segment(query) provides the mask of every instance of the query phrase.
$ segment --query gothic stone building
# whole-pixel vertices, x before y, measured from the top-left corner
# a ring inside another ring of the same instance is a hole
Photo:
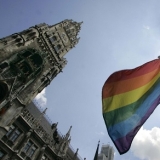
[[[81,160],[80,156],[78,154],[78,148],[76,152],[71,148],[69,144],[71,140],[70,134],[72,126],[69,130],[63,137],[57,129],[57,124],[53,124],[51,125],[45,116],[45,109],[42,113],[36,106],[33,102],[31,104],[26,107],[12,124],[9,129],[7,133],[4,135],[0,141],[0,159],[5,160],[9,159],[12,160],[24,160],[22,159],[29,160],[35,159],[38,160]]]
[[[67,52],[77,44],[79,40],[77,37],[79,31],[81,23],[78,23],[71,20],[66,20],[54,25],[50,26],[44,23],[35,26],[23,31],[4,38],[0,39],[0,125],[1,133],[0,138],[6,132],[7,126],[10,126],[14,120],[19,114],[23,108],[31,102],[39,92],[40,92],[47,86],[48,86],[58,73],[62,71],[67,62],[64,56]]]
[[[16,126],[13,125],[14,122],[18,123],[19,116],[22,110],[24,111],[27,105],[29,105],[36,95],[42,91],[45,87],[49,85],[54,78],[60,73],[65,66],[67,62],[65,58],[64,59],[65,54],[77,44],[80,39],[76,37],[81,28],[81,23],[78,23],[71,20],[65,20],[57,24],[51,26],[44,23],[40,24],[18,33],[0,39],[0,139],[10,132],[11,128],[16,129]],[[33,131],[31,129],[26,136],[29,136]],[[26,125],[23,129],[27,129]],[[53,124],[53,130],[55,127]],[[18,135],[19,133],[17,129]],[[32,141],[30,144],[32,145]]]

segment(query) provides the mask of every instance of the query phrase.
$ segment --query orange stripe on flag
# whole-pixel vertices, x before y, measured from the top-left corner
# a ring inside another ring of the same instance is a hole
[[[146,84],[150,82],[159,72],[159,68],[157,69],[156,69],[151,72],[135,78],[119,81],[118,82],[106,83],[103,88],[103,93],[102,98],[105,98],[110,97],[114,95],[116,95],[130,91],[138,88],[141,87]]]
[[[111,75],[110,76],[107,80],[106,82],[108,83],[117,82],[117,81],[130,79],[141,76],[148,73],[153,71],[154,70],[159,68],[160,70],[159,66],[160,62],[160,59],[155,59],[157,60],[154,60],[150,62],[148,62],[143,65],[133,69],[129,70],[123,70],[116,72]]]

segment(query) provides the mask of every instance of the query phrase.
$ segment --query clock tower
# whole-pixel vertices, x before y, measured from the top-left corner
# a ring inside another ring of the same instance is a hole
[[[64,58],[65,54],[77,44],[79,40],[77,37],[79,32],[81,28],[82,23],[78,23],[72,20],[66,20],[54,25],[48,25],[44,23],[36,25],[25,30],[0,39],[0,137],[7,132],[8,128],[19,114],[23,108],[27,105],[35,98],[37,94],[41,92],[45,87],[49,85],[54,78],[60,73],[67,63],[66,59]]]

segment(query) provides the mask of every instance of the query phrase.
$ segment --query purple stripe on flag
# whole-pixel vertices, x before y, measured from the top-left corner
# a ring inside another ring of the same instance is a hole
[[[115,141],[114,140],[114,144],[115,144],[117,148],[120,153],[120,154],[124,154],[125,153],[129,150],[134,137],[135,137],[136,133],[138,132],[140,128],[152,113],[155,109],[157,106],[158,105],[160,104],[160,96],[158,96],[158,97],[151,106],[148,110],[144,117],[141,120],[133,130],[128,133],[125,137],[120,138]]]

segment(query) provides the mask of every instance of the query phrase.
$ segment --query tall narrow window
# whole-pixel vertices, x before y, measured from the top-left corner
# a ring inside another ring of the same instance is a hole
[[[22,151],[23,153],[24,151],[25,155],[31,158],[34,154],[36,152],[37,148],[33,142],[32,141],[28,141],[24,147]]]
[[[9,130],[6,135],[7,137],[12,133],[15,128],[14,124],[13,126],[12,124],[9,129]]]
[[[5,152],[0,149],[0,159],[4,157],[5,153]]]
[[[11,135],[9,139],[10,140],[13,142],[15,142],[18,137],[19,137],[21,133],[17,128]]]
[[[61,45],[59,44],[56,46],[55,47],[56,52],[57,52],[61,49]]]
[[[22,132],[16,127],[17,126],[11,125],[9,130],[6,135],[8,137],[8,141],[9,140],[13,142],[17,141],[16,140],[20,135]]]
[[[29,151],[28,154],[29,157],[32,157],[35,152],[37,148],[33,145]]]
[[[24,153],[27,153],[32,144],[30,141],[28,141],[23,150]]]
[[[30,58],[29,57],[30,61],[34,67],[39,67],[43,64],[43,60],[41,56],[40,55],[36,53],[37,54],[33,54]]]
[[[8,85],[5,83],[1,81],[0,82],[0,102],[4,100],[7,95],[9,91],[8,89]]]

